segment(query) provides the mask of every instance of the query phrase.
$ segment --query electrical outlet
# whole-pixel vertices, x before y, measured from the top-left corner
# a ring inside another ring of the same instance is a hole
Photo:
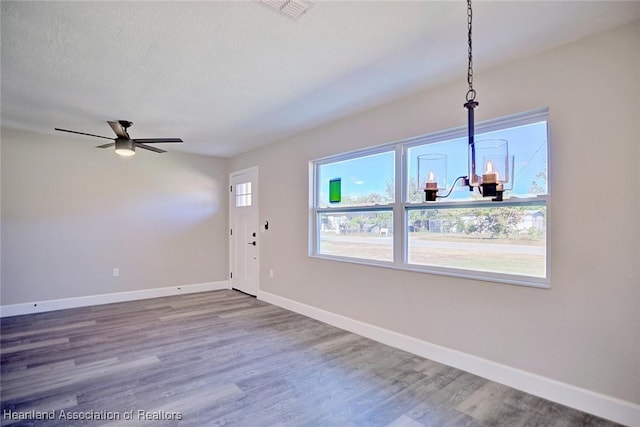
[[[274,276],[274,271],[273,269],[269,269],[269,278],[273,278]]]
[[[115,278],[119,277],[120,273],[119,268],[113,268],[113,277]]]

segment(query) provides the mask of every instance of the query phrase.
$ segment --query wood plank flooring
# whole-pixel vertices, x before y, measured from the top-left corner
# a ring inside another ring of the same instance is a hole
[[[217,291],[2,318],[1,323],[1,424],[60,426],[83,425],[129,426],[133,425],[174,426],[403,426],[611,426],[615,424],[341,330],[233,291]],[[29,421],[11,418],[32,417]]]

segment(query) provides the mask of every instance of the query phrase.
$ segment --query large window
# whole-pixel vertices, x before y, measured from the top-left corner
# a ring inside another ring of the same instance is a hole
[[[510,183],[505,187],[504,202],[495,202],[459,185],[452,187],[456,177],[468,175],[466,128],[459,128],[354,153],[348,153],[312,162],[312,194],[310,255],[320,257],[449,275],[536,286],[549,286],[549,275],[547,262],[548,173],[548,119],[546,111],[538,111],[476,124],[476,141],[487,139],[508,141]],[[442,186],[452,190],[450,197],[427,203],[424,199],[424,171],[420,172],[420,159],[435,157],[446,159],[446,177],[440,177]]]

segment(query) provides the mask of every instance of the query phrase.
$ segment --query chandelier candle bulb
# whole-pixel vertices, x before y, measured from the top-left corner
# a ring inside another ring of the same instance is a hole
[[[438,185],[435,179],[434,178],[434,174],[433,170],[430,170],[428,175],[428,179],[426,183],[425,189],[428,190],[436,190],[438,189]]]
[[[488,160],[486,163],[485,173],[482,176],[482,183],[489,184],[494,184],[498,182],[499,180],[499,175],[497,171],[495,169],[492,161]]]

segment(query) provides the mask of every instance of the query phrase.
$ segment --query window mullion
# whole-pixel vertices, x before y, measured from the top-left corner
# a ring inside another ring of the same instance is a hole
[[[406,195],[405,159],[404,148],[402,144],[397,144],[395,150],[395,178],[394,180],[395,186],[393,214],[393,262],[398,265],[403,264],[406,257],[405,253],[406,243],[405,229],[406,231],[405,216],[403,210],[403,206]]]

